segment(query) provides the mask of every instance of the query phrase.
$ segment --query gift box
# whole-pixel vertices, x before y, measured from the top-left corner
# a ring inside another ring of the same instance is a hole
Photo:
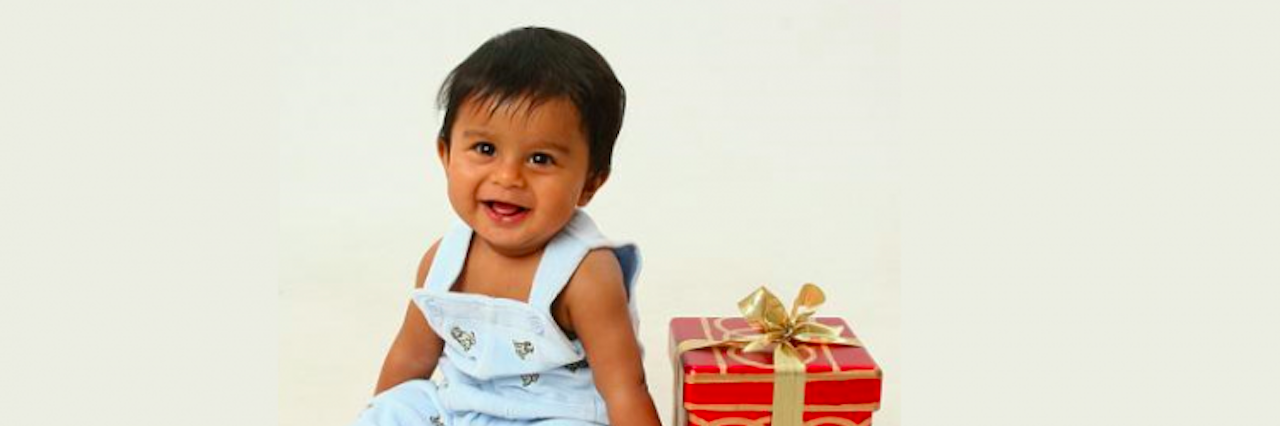
[[[751,350],[743,345],[712,345],[688,350],[680,349],[682,342],[747,340],[746,336],[759,336],[761,330],[743,318],[685,317],[673,319],[670,324],[671,346],[675,375],[675,425],[725,425],[778,425],[774,420],[776,397],[793,399],[787,404],[800,404],[802,412],[791,423],[807,426],[833,425],[848,426],[870,426],[873,412],[879,408],[881,389],[881,371],[867,350],[859,344],[819,344],[795,341],[791,356],[803,363],[802,382],[795,379],[782,379],[776,370],[773,350]],[[847,341],[857,342],[856,337],[842,319],[829,317],[810,318],[804,321],[820,324]],[[780,391],[775,386],[791,386]]]

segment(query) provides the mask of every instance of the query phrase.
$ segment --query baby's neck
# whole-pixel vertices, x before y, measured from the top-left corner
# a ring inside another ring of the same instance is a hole
[[[452,291],[479,294],[527,302],[541,257],[546,246],[540,247],[533,252],[512,254],[500,252],[478,238],[471,245],[462,273]]]
[[[520,248],[500,247],[491,244],[483,238],[476,236],[472,244],[472,249],[469,257],[479,256],[488,261],[496,263],[512,263],[521,264],[527,262],[537,262],[546,248],[546,244],[525,248]]]

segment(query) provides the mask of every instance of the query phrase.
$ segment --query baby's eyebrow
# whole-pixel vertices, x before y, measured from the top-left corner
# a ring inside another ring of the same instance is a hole
[[[568,147],[563,144],[549,140],[540,140],[535,142],[535,147],[540,148],[549,149],[547,150],[557,151],[561,154],[568,155],[570,151]]]
[[[481,129],[467,129],[461,134],[465,137],[470,137],[493,138],[493,134],[485,130]]]

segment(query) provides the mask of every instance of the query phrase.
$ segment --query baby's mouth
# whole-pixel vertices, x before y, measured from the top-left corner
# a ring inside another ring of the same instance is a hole
[[[530,209],[518,205],[497,201],[485,201],[484,203],[491,214],[500,218],[510,219],[520,217]]]

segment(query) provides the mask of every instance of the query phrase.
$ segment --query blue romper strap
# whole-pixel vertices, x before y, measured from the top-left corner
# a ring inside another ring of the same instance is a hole
[[[550,241],[543,254],[533,281],[533,286],[529,298],[529,304],[540,311],[549,313],[551,305],[573,276],[581,262],[591,250],[603,247],[611,247],[619,261],[622,268],[625,289],[630,303],[632,290],[639,264],[638,251],[634,245],[612,243],[601,234],[592,220],[583,211],[578,210],[565,229]]]
[[[448,292],[459,275],[465,263],[466,258],[472,235],[472,230],[460,219],[455,219],[453,225],[443,238],[438,246],[424,285],[425,290],[436,292]]]

